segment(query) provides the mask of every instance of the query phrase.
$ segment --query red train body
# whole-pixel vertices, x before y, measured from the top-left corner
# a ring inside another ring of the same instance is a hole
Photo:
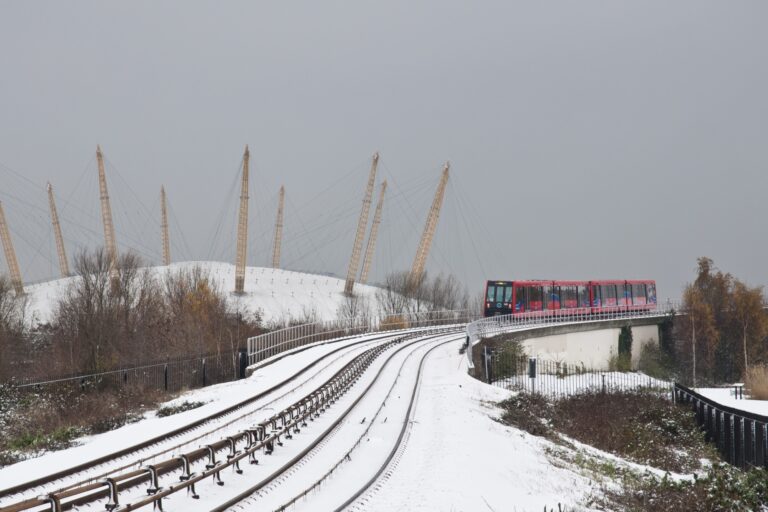
[[[554,281],[532,280],[530,281],[487,281],[486,286],[484,316],[491,316],[511,314],[534,315],[553,310],[566,310],[578,313],[597,313],[607,311],[651,310],[656,308],[656,283],[652,280],[612,280],[590,281]]]

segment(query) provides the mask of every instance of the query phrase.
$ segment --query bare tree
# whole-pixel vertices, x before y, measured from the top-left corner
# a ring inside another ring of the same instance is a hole
[[[28,351],[27,340],[29,330],[26,319],[26,314],[28,303],[25,295],[17,296],[9,279],[4,275],[0,275],[0,380],[4,380],[12,376],[10,371],[22,355]]]
[[[344,296],[343,300],[337,311],[337,320],[342,328],[349,329],[369,324],[371,319],[369,302],[365,297],[358,294],[353,294]]]

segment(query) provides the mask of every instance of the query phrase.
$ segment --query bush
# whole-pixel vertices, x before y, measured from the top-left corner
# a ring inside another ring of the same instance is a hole
[[[605,493],[613,502],[611,509],[619,505],[619,510],[661,512],[676,512],[681,510],[749,512],[763,510],[768,503],[768,474],[764,469],[754,468],[745,472],[724,464],[714,464],[704,475],[693,480],[675,480],[666,475],[660,478],[651,474],[646,474],[639,478],[626,478],[620,491],[608,488]]]
[[[76,439],[84,435],[106,432],[141,418],[140,412],[165,396],[160,392],[138,388],[125,388],[118,391],[105,390],[99,391],[82,391],[78,389],[58,389],[54,391],[20,391],[10,386],[0,386],[0,466],[13,463],[46,450],[58,450],[71,446]]]
[[[751,398],[759,400],[768,400],[768,367],[764,366],[752,366],[747,369],[745,379],[745,385],[749,392]]]
[[[621,353],[617,355],[612,352],[608,362],[608,367],[609,371],[624,372],[628,372],[632,370],[631,365],[631,354]]]
[[[663,380],[673,380],[674,376],[674,364],[670,356],[662,350],[660,346],[655,343],[650,342],[643,345],[642,346],[638,364],[638,370],[652,377]]]
[[[546,421],[551,415],[551,410],[552,406],[542,395],[521,393],[500,403],[500,405],[504,411],[500,419],[502,423],[513,426],[536,436],[547,436],[551,435],[551,431],[548,426]]]
[[[165,417],[201,407],[206,403],[199,401],[194,402],[190,402],[186,400],[180,404],[173,406],[164,406],[157,410],[156,415],[158,417]]]

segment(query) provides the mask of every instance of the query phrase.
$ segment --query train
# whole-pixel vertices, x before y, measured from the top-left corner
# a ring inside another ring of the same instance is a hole
[[[634,311],[655,309],[657,301],[655,280],[610,280],[588,281],[524,280],[522,281],[486,281],[484,307],[484,317],[490,317],[500,315],[529,315],[542,314],[547,311],[565,310],[577,313],[595,314],[610,311]]]

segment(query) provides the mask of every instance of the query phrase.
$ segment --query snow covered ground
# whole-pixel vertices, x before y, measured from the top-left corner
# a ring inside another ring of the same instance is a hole
[[[380,337],[373,335],[317,346],[259,369],[246,379],[189,391],[162,406],[177,405],[184,401],[205,403],[203,407],[166,417],[156,417],[154,412],[146,413],[142,420],[109,432],[80,439],[77,446],[20,462],[0,469],[0,490],[92,460],[104,454],[132,446],[147,439],[166,433],[224,409],[265,390],[280,382],[321,357],[341,347],[353,345],[360,341]],[[244,418],[241,425],[228,425],[226,431],[242,429],[261,419],[266,410],[268,416],[328,378],[353,357],[370,345],[363,343],[333,356],[304,374],[298,382],[255,402],[248,408],[259,412],[257,416]],[[194,439],[193,447],[217,440],[224,436],[220,431],[205,430],[211,434],[204,438],[199,438],[199,432],[194,431],[184,436],[177,437],[167,444],[171,446],[179,445],[185,438]],[[121,461],[121,465],[135,463],[136,467],[154,461],[146,453]],[[93,474],[100,474],[117,464],[100,466]],[[60,480],[51,488],[58,488],[67,482]],[[224,424],[229,420],[225,417],[213,424]],[[24,497],[38,495],[42,490],[38,489]],[[0,498],[0,507],[9,500]],[[168,458],[167,453],[157,459]]]
[[[344,279],[272,268],[246,267],[245,295],[235,295],[229,292],[234,288],[235,272],[235,265],[219,262],[184,262],[160,267],[151,267],[159,278],[167,273],[199,266],[209,273],[219,286],[222,291],[226,292],[231,308],[246,313],[260,312],[265,322],[280,321],[292,318],[301,318],[313,312],[317,315],[317,320],[324,321],[336,320],[337,311],[343,300]],[[62,296],[75,276],[36,284],[27,285],[25,289],[30,300],[30,313],[37,322],[44,323],[51,317],[57,298]],[[376,287],[357,284],[354,290],[374,304]]]
[[[239,507],[244,510],[256,509],[273,510],[315,484],[334,465],[339,464],[330,478],[290,506],[289,510],[314,511],[333,510],[374,474],[396,444],[401,427],[407,422],[404,440],[380,480],[346,510],[394,512],[401,511],[539,511],[562,504],[570,511],[591,510],[586,505],[605,482],[597,483],[589,472],[572,461],[582,456],[603,460],[639,472],[650,469],[570,440],[566,447],[497,422],[501,412],[495,405],[513,392],[477,381],[467,374],[467,358],[458,352],[464,337],[460,334],[427,339],[415,338],[382,354],[360,380],[323,415],[270,456],[259,455],[259,466],[243,465],[244,475],[236,475],[230,468],[222,472],[224,487],[214,486],[208,478],[196,486],[201,500],[190,500],[184,491],[165,500],[165,507],[176,510],[206,510],[264,478],[295,455],[315,437],[332,426],[333,421],[370,385],[370,392],[351,410],[351,414],[297,465]],[[259,370],[249,379],[188,392],[172,402],[191,401],[207,402],[202,408],[161,419],[149,413],[144,421],[104,434],[85,439],[81,446],[7,467],[0,472],[0,488],[97,456],[163,432],[223,408],[281,380],[332,349],[358,340],[347,340],[338,344],[321,345],[289,356]],[[271,396],[249,422],[274,413],[283,403],[317,385],[366,346],[362,344],[306,373],[305,383],[283,397]],[[121,493],[121,503],[132,502],[147,493],[141,488]],[[221,438],[224,431],[219,431],[207,438],[194,441],[196,446]],[[406,419],[407,402],[416,386],[416,403]],[[422,377],[417,379],[420,360],[433,347],[424,360]],[[169,481],[178,481],[178,475],[168,475]],[[232,431],[242,430],[243,425],[233,425]]]
[[[734,387],[725,387],[723,388],[695,388],[694,390],[705,397],[710,399],[721,405],[766,416],[768,416],[768,401],[764,400],[738,399],[734,397]]]
[[[429,358],[404,449],[398,454],[392,475],[359,499],[349,510],[393,512],[406,511],[541,511],[546,506],[556,508],[558,503],[571,506],[580,502],[591,489],[590,480],[576,473],[553,465],[545,453],[550,442],[502,424],[494,419],[501,413],[493,404],[510,396],[508,391],[481,383],[467,375],[466,358],[458,356],[459,341],[437,349]]]

